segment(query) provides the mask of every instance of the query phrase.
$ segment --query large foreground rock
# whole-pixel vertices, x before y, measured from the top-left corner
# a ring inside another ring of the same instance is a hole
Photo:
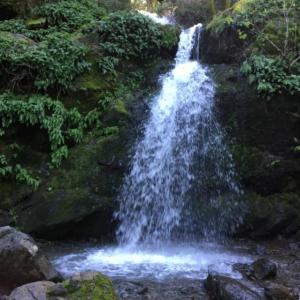
[[[56,300],[84,300],[88,299],[103,300],[116,300],[117,297],[110,279],[98,272],[85,272],[83,273],[78,273],[73,275],[70,279],[58,284],[52,283],[54,282],[44,281],[36,282],[24,285],[14,290],[9,297],[8,300]]]
[[[39,282],[35,282],[27,284],[15,289],[11,294],[8,299],[9,300],[29,300],[34,299],[43,300],[47,300],[47,293],[48,289],[56,285],[55,284],[55,283],[48,281],[37,281]]]
[[[214,275],[210,274],[206,279],[205,286],[211,300],[260,300],[265,299],[247,286],[240,282],[234,279],[224,276],[218,275]]]
[[[46,256],[42,253],[37,245],[32,238],[28,235],[18,231],[11,227],[8,226],[0,228],[0,289],[9,290],[16,286],[26,283],[41,280],[51,280],[55,281],[60,279],[60,275],[53,267]]]

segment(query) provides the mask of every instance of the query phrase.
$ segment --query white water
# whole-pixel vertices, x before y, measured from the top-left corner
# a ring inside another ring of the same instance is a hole
[[[239,188],[235,181],[231,158],[224,141],[223,135],[213,113],[214,86],[206,68],[197,61],[191,59],[193,47],[198,41],[197,31],[202,25],[197,25],[182,32],[174,68],[162,77],[160,93],[152,100],[149,118],[145,125],[142,137],[137,142],[130,172],[126,178],[120,195],[121,203],[117,216],[121,222],[118,232],[118,236],[121,246],[113,248],[92,248],[66,255],[55,257],[54,262],[60,272],[70,274],[76,271],[97,270],[113,277],[162,279],[170,277],[184,277],[198,279],[206,277],[210,269],[226,275],[237,276],[232,270],[232,264],[239,262],[249,262],[249,257],[235,253],[231,253],[215,244],[193,244],[190,235],[191,231],[201,232],[205,236],[211,236],[235,226],[237,220],[233,217],[235,204],[234,195],[239,194]],[[175,234],[181,234],[180,240],[186,242],[180,245],[170,242]],[[198,208],[200,215],[193,215],[194,202],[198,203],[202,210]],[[157,16],[151,18],[157,21]],[[224,197],[226,204],[224,208]]]
[[[239,189],[236,183],[230,156],[219,125],[214,116],[214,86],[206,68],[196,60],[191,59],[192,55],[197,53],[199,39],[197,33],[202,25],[196,25],[181,32],[179,45],[173,70],[163,76],[161,92],[153,99],[149,119],[145,124],[143,136],[137,143],[131,169],[124,182],[120,196],[120,209],[117,216],[121,223],[118,232],[118,237],[121,244],[133,247],[139,245],[162,244],[179,235],[187,241],[194,232],[207,236],[221,235],[225,231],[233,229],[237,221],[234,217],[234,210],[237,206],[234,197],[239,194]],[[194,211],[204,212],[204,215],[195,215]]]
[[[160,24],[165,25],[172,23],[172,21],[171,17],[169,17],[165,16],[161,17],[155,13],[151,13],[146,11],[139,10],[139,13],[143,14],[145,16],[149,17],[151,19],[155,22]]]
[[[70,275],[75,272],[90,270],[94,270],[99,271],[113,278],[140,279],[146,278],[149,279],[164,280],[176,278],[203,279],[207,277],[209,271],[232,276],[230,277],[240,278],[240,274],[232,271],[232,264],[239,262],[246,263],[250,262],[250,257],[237,253],[230,252],[226,249],[214,244],[203,244],[199,245],[185,245],[179,246],[173,245],[165,246],[164,249],[131,249],[110,247],[104,248],[90,248],[80,252],[76,252],[68,255],[58,256],[53,260],[54,264],[61,273],[65,275]]]

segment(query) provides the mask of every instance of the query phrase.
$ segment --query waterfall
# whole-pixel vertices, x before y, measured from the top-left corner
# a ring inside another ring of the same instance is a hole
[[[116,215],[120,223],[117,234],[120,244],[116,247],[91,247],[84,250],[56,257],[54,263],[63,274],[68,275],[78,271],[97,270],[113,278],[159,280],[190,279],[194,280],[205,279],[210,271],[232,276],[241,276],[233,271],[232,265],[236,263],[249,263],[249,257],[228,251],[217,243],[206,243],[206,239],[218,240],[233,229],[240,221],[241,211],[236,199],[240,197],[241,192],[239,186],[236,182],[232,158],[225,142],[226,138],[215,116],[214,107],[214,85],[208,69],[199,61],[200,24],[182,32],[173,69],[161,78],[161,88],[158,94],[150,100],[150,114],[143,127],[141,137],[137,139],[129,172],[125,179],[119,196],[120,208]]]
[[[214,85],[208,71],[199,61],[199,31],[202,25],[197,25],[182,31],[175,61],[174,68],[162,77],[160,93],[152,99],[149,118],[144,125],[143,135],[136,144],[129,174],[125,178],[120,194],[120,207],[116,217],[121,221],[117,234],[120,243],[127,246],[146,245],[151,245],[168,241],[178,234],[186,238],[196,229],[203,236],[215,236],[232,229],[238,221],[233,215],[236,204],[236,196],[240,194],[240,190],[235,178],[231,155],[224,141],[224,135],[214,115]]]

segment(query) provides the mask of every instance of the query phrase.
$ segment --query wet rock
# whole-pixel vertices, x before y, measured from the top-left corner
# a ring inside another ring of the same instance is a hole
[[[280,236],[288,238],[292,237],[300,228],[300,210],[299,206],[300,202],[300,198],[299,194],[293,193],[289,193],[285,194],[277,194],[269,196],[261,196],[254,194],[249,194],[244,198],[245,207],[244,222],[238,229],[235,234],[239,237],[250,237],[253,239],[261,239],[278,237]]]
[[[232,27],[225,29],[221,35],[215,34],[213,31],[205,29],[202,33],[201,41],[200,46],[200,52],[202,60],[207,63],[213,64],[232,63],[236,63],[240,61],[243,55],[244,47],[245,42],[238,38],[237,30]]]
[[[226,51],[230,57],[221,57],[217,55],[215,63],[211,68],[216,85],[216,111],[221,124],[227,132],[231,142],[231,149],[236,169],[245,193],[244,202],[246,207],[243,217],[244,221],[236,233],[238,237],[256,239],[274,238],[279,236],[288,237],[295,236],[300,229],[300,170],[299,155],[293,151],[296,145],[294,137],[298,138],[300,125],[298,114],[300,110],[300,103],[295,104],[295,97],[284,95],[277,97],[265,104],[264,108],[254,89],[250,86],[240,72],[240,66],[232,61],[236,54],[238,64],[239,56],[234,49]],[[218,51],[219,41],[215,40],[215,44],[208,47],[205,41],[201,45],[210,59],[214,59],[213,51]],[[224,39],[236,45],[233,41],[227,38],[225,33]],[[220,37],[221,46],[223,42],[223,33]],[[218,64],[227,60],[230,64]],[[221,51],[226,48],[221,47]]]
[[[120,298],[125,300],[144,300],[148,299],[155,300],[208,300],[203,284],[200,280],[178,278],[176,279],[166,278],[163,280],[156,280],[140,279],[139,281],[133,280],[129,281],[125,279],[115,279],[113,282],[116,289]]]
[[[219,275],[214,275],[210,274],[207,278],[205,284],[206,289],[209,295],[211,300],[262,300],[261,296],[253,290],[244,284],[234,279],[227,277]]]
[[[272,283],[267,287],[265,287],[265,294],[267,299],[270,300],[297,300],[300,298],[296,295],[288,288],[279,284]]]
[[[268,259],[262,258],[255,261],[251,264],[240,264],[240,263],[233,265],[233,269],[240,272],[243,276],[250,279],[261,280],[265,280],[272,279],[276,278],[277,272],[277,265],[273,262]]]
[[[272,279],[276,277],[277,273],[277,265],[273,262],[268,259],[263,258],[257,260],[250,266],[252,271],[253,275],[256,278],[260,280]]]
[[[35,282],[27,284],[17,288],[12,292],[8,298],[8,300],[47,300],[47,292],[49,288],[55,286],[55,283],[48,281],[37,281],[39,282]]]
[[[51,280],[56,281],[61,279],[60,275],[53,267],[46,256],[41,251],[32,238],[28,235],[18,231],[11,227],[7,226],[0,228],[0,286],[9,290],[16,286],[26,283],[41,280]]]

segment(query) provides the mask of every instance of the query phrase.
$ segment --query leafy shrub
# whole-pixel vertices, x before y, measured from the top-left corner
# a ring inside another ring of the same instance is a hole
[[[68,152],[67,145],[68,142],[80,142],[83,137],[84,119],[77,109],[73,108],[74,109],[67,110],[60,101],[55,101],[48,97],[39,95],[35,95],[28,97],[16,96],[8,93],[0,95],[0,112],[1,120],[0,129],[3,136],[5,132],[9,127],[18,124],[29,126],[38,126],[47,132],[51,149],[51,162],[53,166],[59,166],[63,157],[67,157]]]
[[[230,8],[219,14],[207,25],[207,29],[213,34],[220,36],[224,30],[229,29],[231,34],[236,34],[239,39],[244,40],[244,55],[249,58],[244,62],[242,69],[243,73],[248,76],[249,82],[255,85],[260,95],[270,98],[276,94],[281,93],[294,94],[299,92],[299,71],[298,65],[300,58],[299,54],[300,44],[300,31],[298,21],[300,17],[300,0],[240,0]]]
[[[24,20],[18,19],[13,19],[9,20],[5,20],[0,22],[0,31],[5,31],[13,33],[24,33],[22,32],[26,31],[26,26]]]
[[[1,154],[0,155],[0,178],[3,177],[13,176],[18,182],[22,182],[34,188],[38,187],[40,183],[39,179],[34,177],[27,169],[22,167],[19,163],[14,166],[10,165],[9,161],[5,155]]]
[[[22,80],[27,79],[33,80],[35,87],[39,89],[46,89],[50,87],[56,86],[62,89],[66,89],[70,87],[74,78],[89,68],[84,58],[86,51],[84,47],[72,41],[68,34],[59,32],[47,35],[44,41],[37,44],[25,38],[5,33],[0,33],[0,72],[5,75],[15,84]]]
[[[270,99],[273,95],[277,94],[286,93],[292,95],[300,92],[300,75],[295,75],[290,72],[287,65],[281,60],[277,58],[268,57],[261,55],[253,55],[248,59],[244,62],[241,69],[244,74],[248,76],[249,83],[255,86],[259,94]]]
[[[104,44],[101,46],[105,53],[115,55],[117,50],[120,57],[127,59],[132,58],[139,58],[144,59],[155,55],[159,50],[162,37],[162,34],[160,30],[160,26],[141,14],[130,12],[119,12],[111,14],[107,20],[101,22],[99,28],[99,33]]]
[[[75,1],[71,0],[65,0],[51,3],[46,3],[42,6],[38,7],[34,10],[34,14],[40,17],[46,18],[48,26],[56,26],[64,30],[69,31],[75,30],[86,24],[93,22],[102,18],[106,13],[106,12],[102,7],[98,6],[97,1],[93,0],[79,0]]]
[[[168,51],[178,43],[178,33],[176,27],[172,26],[165,26],[154,23],[151,19],[135,12],[118,12],[112,14],[105,20],[101,21],[98,30],[101,42],[100,47],[101,57],[98,62],[99,67],[103,74],[112,73],[121,59],[126,60],[133,59],[137,61],[141,61],[148,60],[158,55],[164,49]]]

